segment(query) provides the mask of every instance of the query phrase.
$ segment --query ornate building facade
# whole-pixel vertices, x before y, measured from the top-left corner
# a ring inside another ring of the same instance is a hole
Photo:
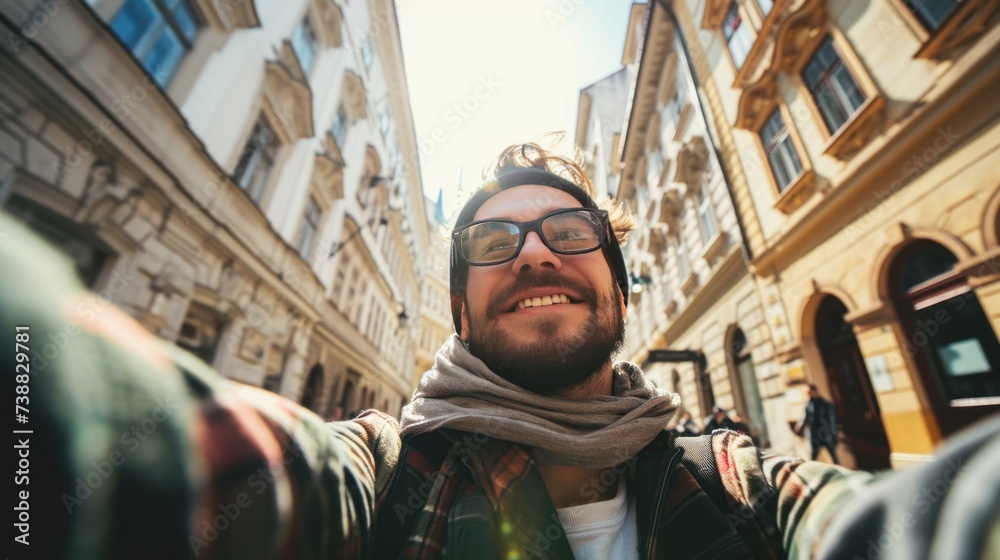
[[[785,386],[775,364],[775,347],[756,283],[746,267],[741,227],[730,195],[728,180],[718,160],[707,120],[682,42],[668,13],[654,3],[633,5],[622,61],[632,79],[627,98],[620,101],[628,110],[621,126],[624,132],[612,151],[620,171],[612,194],[639,216],[641,225],[624,247],[633,283],[627,325],[627,351],[632,361],[642,363],[655,384],[681,393],[684,409],[703,420],[716,405],[735,410],[747,421],[753,434],[765,445],[788,452],[795,452],[792,436],[768,428],[786,422]],[[683,351],[667,357],[663,349]]]
[[[863,4],[820,0],[663,0],[650,2],[626,40],[626,63],[638,64],[619,159],[622,171],[615,197],[632,205],[648,225],[630,244],[631,265],[641,285],[659,299],[643,319],[645,300],[630,313],[637,315],[635,359],[642,361],[659,349],[703,351],[715,398],[725,406],[724,395],[753,424],[753,399],[760,398],[769,444],[780,450],[804,445],[791,434],[790,422],[802,417],[807,381],[837,405],[842,456],[850,466],[875,469],[924,461],[942,438],[1000,409],[1000,120],[1000,16],[996,2],[913,2],[889,0]],[[705,402],[702,388],[679,369],[676,384],[687,402]],[[703,206],[716,215],[715,230],[702,224]],[[712,248],[712,231],[728,238],[719,250]],[[729,372],[712,372],[724,359]],[[677,101],[687,94],[691,110]],[[741,254],[729,260],[734,243]]]
[[[278,391],[327,417],[373,406],[395,414],[411,395],[424,294],[421,287],[431,245],[393,2],[233,0],[99,0],[92,2],[1,2],[5,40],[0,56],[0,205],[64,250],[95,297],[95,312],[112,301],[161,337],[191,351],[230,378]]]

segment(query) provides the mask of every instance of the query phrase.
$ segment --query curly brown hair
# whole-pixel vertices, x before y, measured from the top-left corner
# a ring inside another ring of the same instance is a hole
[[[497,176],[503,170],[515,167],[532,167],[548,171],[571,181],[580,187],[596,200],[596,190],[591,180],[582,167],[583,161],[582,153],[578,149],[572,158],[547,150],[534,141],[525,143],[511,145],[504,149],[495,160],[484,168],[483,180]],[[608,198],[597,202],[599,206],[608,212],[611,224],[619,243],[623,244],[627,239],[628,235],[637,228],[638,220],[621,202]]]

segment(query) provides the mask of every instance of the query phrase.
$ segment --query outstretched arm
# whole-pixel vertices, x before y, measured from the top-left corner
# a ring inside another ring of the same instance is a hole
[[[764,528],[773,520],[780,543],[774,550],[784,550],[792,559],[891,558],[992,558],[1000,555],[1000,480],[996,466],[1000,461],[1000,417],[995,417],[955,437],[939,450],[933,461],[906,470],[873,475],[816,462],[762,453],[747,437],[730,432],[713,438],[716,460],[726,491],[737,505],[733,511],[744,520],[766,520],[757,524]]]
[[[26,463],[21,488],[27,508],[21,541],[13,544],[36,558],[361,558],[370,540],[375,493],[394,465],[399,446],[398,427],[393,419],[372,411],[351,422],[326,424],[311,412],[273,393],[227,380],[190,355],[158,339],[102,297],[86,293],[73,281],[71,270],[53,250],[8,219],[0,216],[4,238],[0,246],[0,330],[9,340],[0,346],[0,363],[10,373],[3,376],[8,393],[24,394],[25,422],[16,426]],[[25,377],[14,376],[14,363],[24,364]],[[26,333],[21,347],[14,346],[14,333]]]

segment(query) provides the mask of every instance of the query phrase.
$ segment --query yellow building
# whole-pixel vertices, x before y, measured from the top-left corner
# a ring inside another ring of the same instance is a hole
[[[776,356],[788,388],[787,401],[794,419],[805,399],[798,381],[809,380],[837,405],[844,449],[856,464],[870,469],[924,460],[942,438],[1000,408],[1000,217],[1000,31],[997,1],[948,2],[781,0],[666,0],[656,3],[675,18],[687,48],[746,237],[750,268],[768,307],[766,314],[775,338]]]

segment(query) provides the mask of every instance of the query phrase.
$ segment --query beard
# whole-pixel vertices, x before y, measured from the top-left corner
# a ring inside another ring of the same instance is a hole
[[[471,353],[481,360],[495,374],[527,390],[544,395],[552,395],[564,389],[584,383],[607,367],[624,343],[625,326],[614,283],[608,292],[598,294],[593,288],[554,274],[524,275],[519,277],[517,282],[493,297],[483,314],[474,316],[469,312],[468,347]],[[557,332],[564,321],[554,318],[539,319],[532,329],[542,333],[533,343],[516,340],[498,324],[498,316],[507,310],[501,307],[517,291],[542,286],[569,288],[589,303],[589,313],[575,334],[556,336],[548,334]],[[470,309],[466,295],[465,307]]]

